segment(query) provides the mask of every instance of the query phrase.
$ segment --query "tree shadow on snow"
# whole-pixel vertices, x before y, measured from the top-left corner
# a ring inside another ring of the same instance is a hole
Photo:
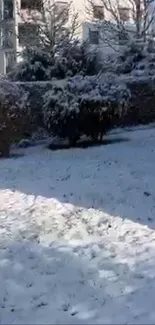
[[[101,235],[99,242],[88,244],[53,244],[53,222],[50,227],[50,220],[55,213],[55,222],[62,221],[61,214],[61,206],[71,204],[73,208],[63,220],[62,228],[64,232],[61,237],[62,239],[66,230],[64,220],[70,228],[69,219],[83,209],[93,208],[95,212],[91,218],[97,218],[98,210],[111,216],[112,221],[118,216],[154,228],[152,220],[154,201],[153,193],[154,175],[147,170],[145,175],[143,174],[144,170],[141,166],[141,156],[136,170],[131,169],[131,159],[135,151],[124,143],[116,143],[114,151],[107,152],[107,146],[98,148],[66,150],[53,152],[44,148],[33,148],[23,151],[26,156],[0,162],[1,213],[0,260],[0,324],[52,324],[124,324],[128,323],[137,324],[155,324],[154,300],[155,284],[154,262],[155,256],[153,243],[149,246],[145,237],[146,249],[143,255],[139,253],[136,241],[132,243],[132,251],[122,243],[121,249],[116,247],[115,242],[108,246]],[[44,236],[46,241],[48,235],[52,238],[48,247],[43,246]],[[49,218],[47,226],[51,229],[44,226],[44,218],[41,219],[42,215]],[[117,152],[122,153],[121,164],[117,160]],[[3,236],[8,234],[14,239],[3,240]],[[150,187],[146,188],[145,178],[147,174]],[[82,222],[89,222],[89,215],[85,214],[85,218]],[[40,210],[35,209],[35,204],[41,204]],[[55,210],[51,208],[52,199],[54,199]],[[12,223],[10,224],[9,213]],[[91,226],[94,226],[95,219]]]
[[[136,162],[134,169],[130,166],[137,152],[131,141],[127,142],[122,142],[119,137],[114,146],[105,146],[90,148],[84,150],[79,148],[68,150],[51,151],[44,147],[38,147],[20,150],[18,154],[23,153],[26,155],[17,159],[11,159],[0,162],[0,188],[19,192],[28,195],[33,195],[35,198],[40,197],[50,199],[54,198],[63,204],[71,204],[78,208],[93,209],[102,211],[107,214],[113,217],[118,216],[123,219],[128,219],[136,223],[140,223],[146,225],[150,228],[155,229],[155,220],[153,216],[155,215],[154,192],[154,183],[155,175],[151,174],[154,170],[151,165],[150,170],[142,166],[141,161],[143,158],[139,157],[139,163]],[[148,164],[147,157],[144,158]],[[107,139],[107,143],[112,140]]]
[[[124,137],[118,138],[118,137],[116,138],[106,138],[101,141],[84,140],[77,142],[73,148],[70,144],[66,143],[50,143],[48,146],[49,149],[53,151],[58,150],[63,150],[79,148],[83,149],[87,149],[87,148],[103,146],[108,145],[112,145],[124,142],[128,142],[129,140],[129,139]]]
[[[78,246],[74,247],[67,245],[52,245],[48,248],[34,242],[17,240],[6,242],[1,239],[0,254],[0,279],[1,283],[0,302],[0,324],[89,324],[124,324],[128,323],[139,324],[144,323],[154,324],[155,318],[154,305],[155,277],[149,278],[144,269],[141,265],[137,263],[137,269],[131,270],[128,264],[123,261],[118,261],[117,257],[106,251],[106,246],[96,244],[98,251],[94,249],[95,245]],[[155,269],[150,260],[150,270]],[[93,252],[97,251],[96,256]],[[146,303],[146,298],[149,303]]]

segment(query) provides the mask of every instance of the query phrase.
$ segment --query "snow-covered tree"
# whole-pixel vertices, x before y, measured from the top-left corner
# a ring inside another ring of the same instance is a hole
[[[73,76],[77,74],[88,75],[92,75],[98,72],[99,68],[99,61],[98,59],[99,55],[97,50],[91,51],[89,50],[89,46],[76,40],[68,40],[68,39],[63,42],[54,56],[49,52],[41,48],[33,47],[35,48],[28,48],[23,52],[23,56],[24,60],[16,65],[8,77],[14,81],[42,81],[51,80],[52,78],[63,79],[69,76]]]
[[[52,77],[62,79],[68,76],[73,76],[76,74],[95,74],[98,64],[98,55],[97,51],[90,51],[87,44],[79,42],[76,38],[76,31],[79,25],[78,22],[78,14],[74,12],[72,2],[60,2],[53,0],[33,0],[33,11],[31,0],[27,5],[30,10],[31,24],[37,27],[33,36],[33,41],[29,43],[30,35],[23,35],[22,40],[24,47],[22,54],[24,61],[16,65],[9,77],[13,80],[30,81],[51,80]],[[22,19],[25,19],[24,14],[19,10]],[[23,26],[26,27],[26,21]]]

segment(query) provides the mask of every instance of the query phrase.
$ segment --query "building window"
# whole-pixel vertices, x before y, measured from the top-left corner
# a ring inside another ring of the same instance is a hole
[[[10,72],[10,71],[15,63],[15,56],[14,52],[6,52],[5,55],[5,65],[6,73]]]
[[[130,17],[130,9],[126,7],[118,7],[119,16],[121,21],[124,22],[129,21]]]
[[[104,7],[103,6],[99,6],[95,5],[97,6],[94,5],[93,10],[93,16],[95,19],[102,20],[104,19]]]
[[[94,45],[98,45],[99,43],[99,31],[95,30],[97,31],[89,30],[89,40],[90,44]]]
[[[27,23],[22,23],[18,25],[18,33],[19,45],[23,46],[28,45],[36,45],[37,43],[38,38],[39,28],[37,24]]]
[[[68,2],[60,1],[56,1],[55,4],[54,11],[55,9],[55,14],[59,20],[59,17],[64,24],[68,22],[69,16],[69,6]]]
[[[6,25],[3,30],[3,34],[2,39],[3,47],[6,48],[12,48],[13,46],[13,32],[11,26],[12,25],[8,26],[10,25]]]
[[[14,14],[13,1],[14,0],[4,0],[4,17],[5,21],[7,19],[13,19]]]
[[[21,9],[37,10],[41,10],[43,4],[42,0],[21,0]]]

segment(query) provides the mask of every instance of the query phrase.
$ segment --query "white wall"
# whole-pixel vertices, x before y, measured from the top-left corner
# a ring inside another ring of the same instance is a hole
[[[5,68],[4,55],[4,51],[2,50],[0,50],[0,74],[4,74],[5,72]]]

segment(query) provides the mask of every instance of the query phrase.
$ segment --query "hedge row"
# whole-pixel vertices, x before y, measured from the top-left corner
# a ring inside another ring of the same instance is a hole
[[[147,124],[155,121],[155,79],[154,77],[150,77],[148,78],[130,78],[126,80],[127,87],[130,89],[131,95],[128,112],[121,122],[123,126],[126,126],[142,124]]]
[[[110,128],[118,125],[125,126],[150,123],[155,121],[155,77],[141,78],[118,78],[112,76],[103,76],[97,79],[94,77],[74,77],[67,81],[63,81],[47,82],[14,82],[0,81],[0,151],[6,151],[4,155],[8,154],[10,142],[26,133],[30,133],[39,126],[47,127],[50,131],[64,137],[66,125],[68,130],[73,126],[73,116],[78,130],[78,136],[84,134],[95,137],[105,132]],[[120,110],[123,106],[124,99],[127,104],[126,109],[121,115]],[[126,96],[128,89],[131,96]],[[4,148],[6,141],[8,147]],[[123,80],[123,88],[120,87]],[[117,114],[120,118],[115,118]]]

